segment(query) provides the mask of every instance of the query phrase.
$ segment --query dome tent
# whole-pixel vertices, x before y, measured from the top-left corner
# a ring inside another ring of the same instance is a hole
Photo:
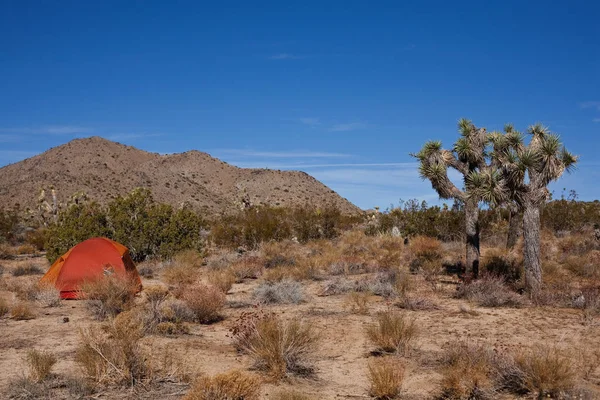
[[[114,275],[126,279],[130,279],[138,286],[137,291],[141,290],[141,279],[130,256],[127,248],[121,244],[106,238],[98,237],[83,241],[72,248],[54,262],[48,271],[40,280],[40,284],[53,285],[59,290],[62,299],[75,299],[79,297],[80,288],[83,283],[96,281],[106,276]]]

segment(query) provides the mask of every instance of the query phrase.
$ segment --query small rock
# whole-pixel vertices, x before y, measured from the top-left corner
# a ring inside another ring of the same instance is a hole
[[[63,323],[68,323],[70,321],[69,317],[63,317],[62,320]]]

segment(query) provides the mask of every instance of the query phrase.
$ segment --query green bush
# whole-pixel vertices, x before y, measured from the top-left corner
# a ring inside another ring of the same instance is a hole
[[[46,245],[48,261],[52,262],[74,245],[91,237],[102,236],[110,238],[127,246],[133,261],[140,261],[153,257],[170,258],[181,250],[190,249],[201,250],[202,246],[201,231],[205,224],[200,216],[186,207],[175,211],[171,205],[156,203],[148,189],[137,189],[128,195],[116,198],[105,207],[93,202],[89,203],[75,204],[60,212],[57,222],[49,226],[46,234],[47,240]]]

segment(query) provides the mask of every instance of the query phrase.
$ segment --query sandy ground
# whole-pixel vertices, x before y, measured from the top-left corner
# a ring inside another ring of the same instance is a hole
[[[446,344],[462,339],[492,346],[498,350],[508,349],[521,351],[537,343],[546,343],[566,348],[583,349],[600,348],[600,324],[583,320],[580,310],[528,307],[519,309],[509,308],[479,308],[451,297],[456,287],[449,282],[435,293],[422,282],[418,289],[433,300],[440,309],[429,311],[405,311],[417,320],[420,332],[416,347],[404,360],[407,366],[403,398],[416,399],[432,398],[439,390],[440,372],[435,363]],[[269,395],[284,388],[291,388],[319,399],[367,398],[368,383],[366,373],[373,348],[365,336],[365,328],[372,323],[374,312],[395,306],[378,297],[371,297],[369,315],[352,314],[348,309],[345,295],[319,296],[325,282],[303,282],[308,297],[306,302],[299,305],[271,306],[264,307],[286,318],[298,316],[313,323],[321,335],[319,350],[315,358],[317,372],[314,378],[293,378],[283,383],[265,383],[262,397],[268,399]],[[84,301],[64,301],[61,307],[51,308],[35,307],[36,318],[28,321],[16,321],[5,317],[0,320],[0,397],[5,393],[11,381],[26,374],[24,358],[28,349],[50,350],[59,357],[54,372],[59,375],[76,376],[80,373],[74,361],[75,350],[78,343],[78,329],[97,323],[86,310]],[[251,292],[258,282],[248,281],[234,286],[227,297],[229,306],[225,308],[223,321],[210,325],[192,325],[190,334],[173,337],[152,336],[144,339],[153,352],[158,354],[166,349],[184,362],[186,369],[194,375],[201,372],[211,375],[233,369],[248,369],[252,366],[249,358],[236,352],[227,333],[238,315],[252,308]],[[0,296],[12,303],[15,296],[5,288],[14,279],[39,279],[39,275],[15,278],[9,274],[16,261],[3,261],[4,269],[3,279],[5,283],[0,289]],[[600,367],[585,385],[600,397]],[[181,390],[159,397],[178,398],[186,391],[184,386]],[[94,396],[98,398],[115,398],[115,394],[110,392]],[[157,280],[144,280],[145,287],[158,284]],[[48,267],[43,259],[34,259],[35,263]],[[472,309],[474,313],[466,313],[463,309]]]

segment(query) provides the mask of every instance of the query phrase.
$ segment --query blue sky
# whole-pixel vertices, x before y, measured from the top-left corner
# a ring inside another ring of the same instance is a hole
[[[97,135],[154,152],[164,153],[198,149],[238,166],[305,170],[363,208],[396,204],[399,199],[417,198],[435,202],[438,197],[427,182],[421,181],[409,152],[416,152],[427,139],[441,139],[448,148],[457,137],[456,121],[463,116],[493,131],[509,121],[521,130],[538,121],[560,134],[569,149],[581,156],[579,168],[551,187],[558,195],[563,188],[576,190],[583,200],[600,199],[600,54],[600,3],[591,1],[547,2],[530,1],[448,2],[304,1],[300,2],[6,1],[0,1],[0,165],[15,162],[75,138]]]

